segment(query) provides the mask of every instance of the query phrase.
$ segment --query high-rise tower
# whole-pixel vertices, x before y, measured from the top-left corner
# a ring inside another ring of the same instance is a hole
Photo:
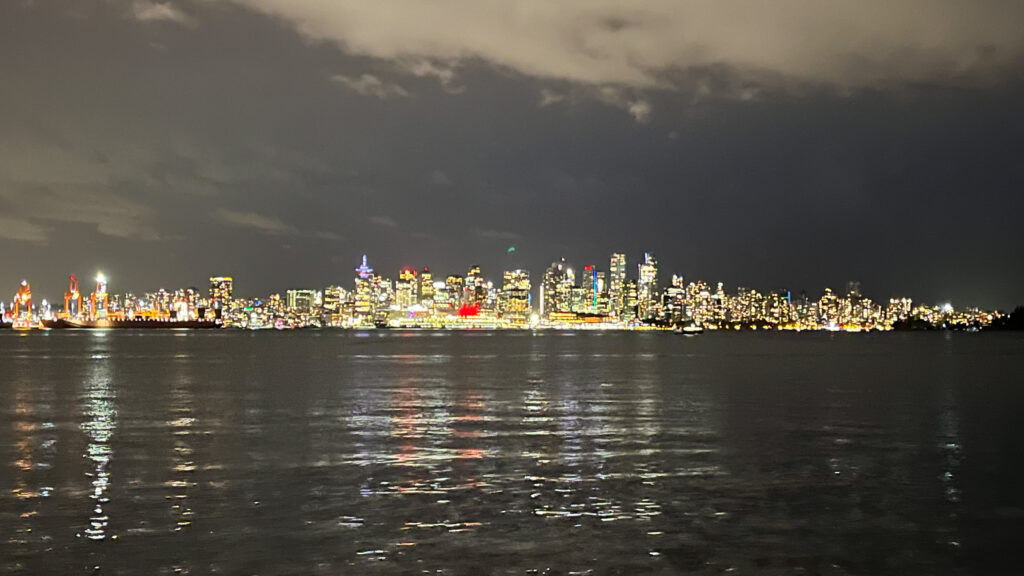
[[[638,308],[637,313],[639,320],[646,321],[652,319],[657,315],[658,295],[657,283],[658,265],[656,257],[648,251],[644,256],[644,262],[639,265],[637,292]]]
[[[625,295],[624,290],[626,278],[626,258],[624,254],[620,253],[613,253],[610,260],[609,281],[609,286],[608,291],[610,312],[617,317],[621,317],[625,304]]]

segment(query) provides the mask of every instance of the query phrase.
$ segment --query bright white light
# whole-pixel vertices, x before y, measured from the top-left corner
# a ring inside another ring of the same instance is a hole
[[[104,284],[108,281],[103,273],[98,273],[96,279],[97,283]]]
[[[953,306],[949,303],[945,303],[942,308],[945,313],[948,313],[953,312]]]

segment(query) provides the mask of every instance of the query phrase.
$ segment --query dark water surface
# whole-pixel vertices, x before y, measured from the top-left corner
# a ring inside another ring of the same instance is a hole
[[[0,335],[0,572],[32,574],[923,574],[1024,573],[1024,464],[1024,337],[1002,334],[709,334],[691,339],[666,334],[347,332],[247,333],[236,332],[56,332]]]

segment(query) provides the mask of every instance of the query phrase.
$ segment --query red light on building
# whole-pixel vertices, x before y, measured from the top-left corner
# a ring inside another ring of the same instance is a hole
[[[463,305],[459,308],[458,313],[458,317],[474,317],[478,315],[480,310],[479,304],[474,304],[472,305]]]

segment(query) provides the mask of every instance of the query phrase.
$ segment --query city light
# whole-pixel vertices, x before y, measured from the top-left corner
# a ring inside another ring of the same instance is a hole
[[[564,258],[554,261],[534,283],[527,269],[503,270],[499,282],[487,277],[480,265],[469,266],[465,275],[452,274],[436,282],[430,268],[402,267],[395,281],[374,270],[365,254],[354,268],[348,289],[342,282],[323,288],[292,288],[281,294],[251,297],[236,297],[232,276],[211,276],[207,293],[193,287],[144,293],[108,293],[106,275],[98,272],[96,290],[86,296],[79,292],[77,279],[70,275],[62,309],[54,309],[46,299],[35,309],[28,281],[23,279],[10,306],[4,306],[4,322],[22,331],[40,328],[199,328],[282,329],[309,328],[504,329],[555,329],[680,330],[692,335],[706,330],[816,330],[854,332],[933,327],[970,330],[982,329],[1002,317],[998,312],[970,308],[958,311],[949,302],[934,306],[921,305],[908,298],[891,298],[881,303],[862,295],[859,282],[850,282],[842,293],[826,288],[817,299],[785,289],[764,292],[742,286],[728,292],[722,282],[710,284],[700,280],[685,281],[681,274],[664,275],[654,254],[647,251],[629,276],[626,254],[612,253],[606,269],[592,263],[574,268]]]

